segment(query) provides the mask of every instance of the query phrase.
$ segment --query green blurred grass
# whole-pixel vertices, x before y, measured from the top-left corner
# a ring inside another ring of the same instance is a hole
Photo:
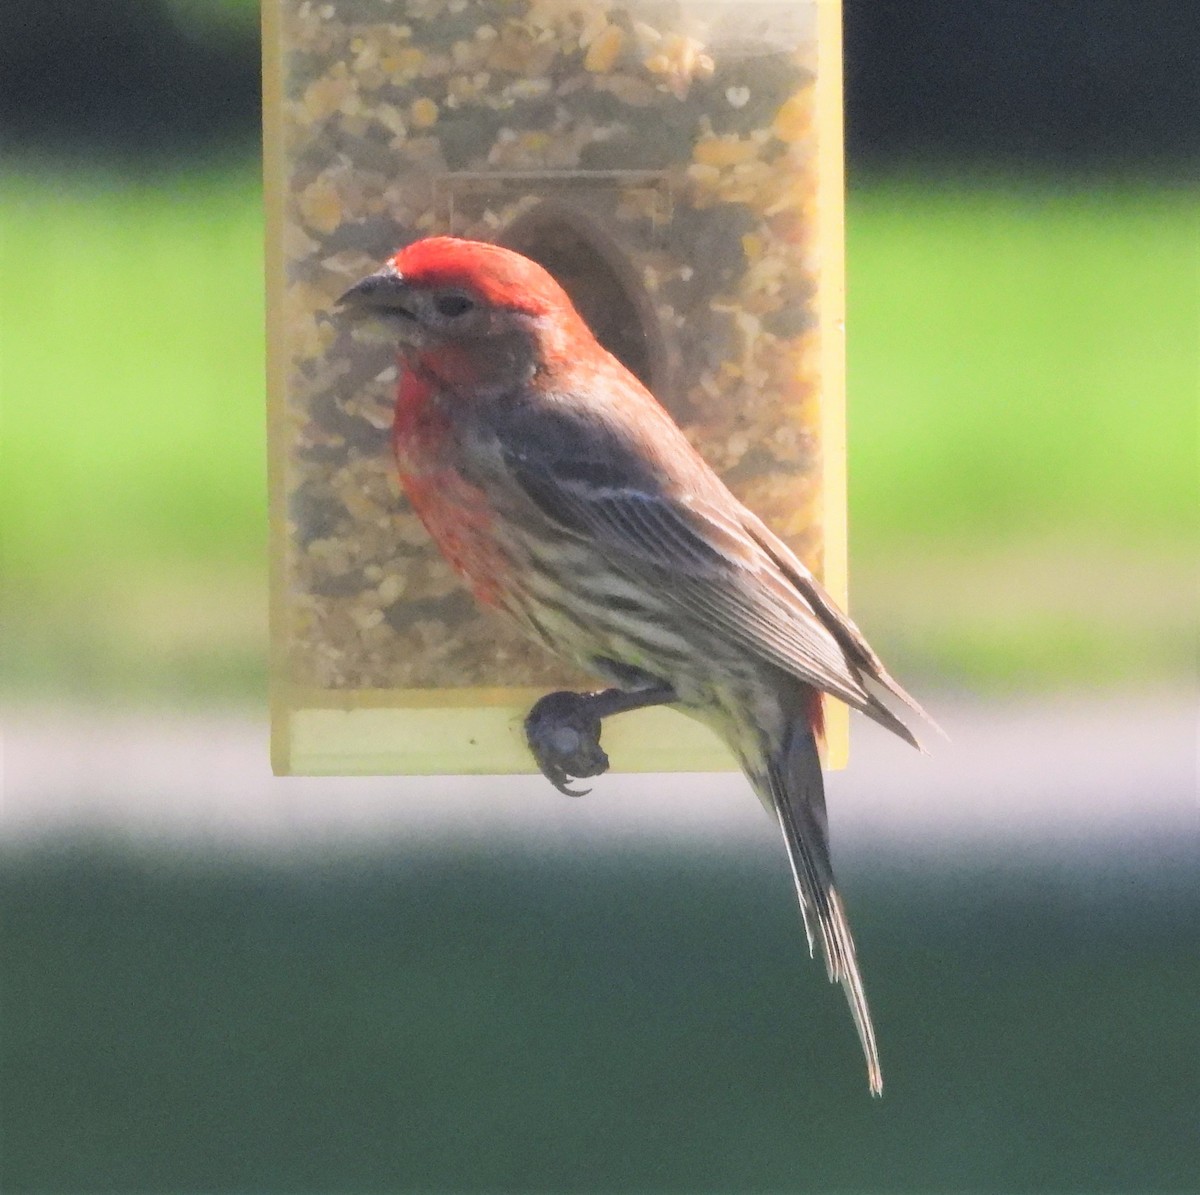
[[[263,548],[265,499],[261,213],[257,181],[242,173],[224,177],[173,175],[141,186],[118,183],[70,190],[57,180],[8,178],[0,191],[6,227],[1,245],[5,296],[3,359],[6,437],[13,451],[3,475],[3,530],[10,562],[32,581],[69,586],[80,569],[155,568],[180,561],[253,566]]]
[[[141,183],[93,178],[72,187],[53,177],[9,177],[0,186],[5,314],[0,327],[6,458],[0,485],[0,520],[7,570],[21,580],[6,593],[11,634],[6,651],[7,684],[18,691],[149,697],[241,697],[263,690],[265,666],[265,442],[262,286],[262,223],[258,182],[252,173],[240,170],[224,175],[168,175]]]
[[[854,193],[848,211],[851,517],[856,607],[880,644],[918,671],[972,684],[1178,676],[1192,597],[1187,566],[1197,504],[1194,451],[1200,226],[1195,193],[1164,190],[947,189],[929,180],[921,185],[876,184]],[[9,687],[233,695],[259,690],[263,671],[265,506],[260,192],[252,173],[166,175],[140,183],[13,175],[0,183],[4,304],[0,349],[6,453],[0,485],[0,532],[11,577]],[[1018,595],[980,620],[977,596],[1000,557],[1011,562]],[[1136,578],[1103,586],[1099,614],[1088,609],[1097,591],[1072,579],[1136,556]],[[1164,595],[1155,624],[1107,598],[1124,583]],[[1019,584],[1030,557],[1061,561],[1049,593]]]
[[[0,1090],[6,1112],[0,1183],[5,1191],[628,1191],[1063,1192],[1192,1190],[1200,1158],[1194,1123],[1197,954],[1183,947],[1198,911],[1195,863],[1132,847],[1122,861],[961,860],[908,875],[853,857],[842,867],[879,1032],[886,1084],[883,1100],[871,1100],[844,1001],[806,954],[784,862],[736,854],[497,854],[495,850],[406,853],[381,843],[381,854],[218,859],[122,848],[47,847],[5,854],[0,874],[4,1017]]]
[[[1034,188],[958,190],[923,186],[872,188],[855,194],[848,213],[850,447],[855,538],[865,549],[898,540],[973,543],[1065,536],[1105,542],[1170,542],[1191,537],[1197,516],[1196,420],[1200,381],[1200,192],[1157,190],[1058,191]]]

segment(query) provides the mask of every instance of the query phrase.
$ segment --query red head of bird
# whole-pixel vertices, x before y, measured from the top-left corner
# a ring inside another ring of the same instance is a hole
[[[394,254],[380,270],[362,279],[338,300],[344,314],[378,320],[398,340],[400,355],[409,366],[419,368],[450,384],[510,385],[529,378],[540,369],[565,362],[581,343],[595,345],[594,339],[559,283],[540,265],[517,253],[494,244],[449,237],[433,237],[414,242]]]

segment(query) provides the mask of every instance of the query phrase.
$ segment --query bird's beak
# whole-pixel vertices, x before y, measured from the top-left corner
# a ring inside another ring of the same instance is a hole
[[[406,321],[416,321],[417,316],[410,286],[399,271],[389,263],[378,271],[365,277],[343,293],[336,302],[342,314],[352,317],[371,316],[391,317]]]

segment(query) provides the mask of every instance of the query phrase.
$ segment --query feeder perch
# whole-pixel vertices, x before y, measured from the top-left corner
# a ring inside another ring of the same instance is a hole
[[[263,0],[272,590],[272,729],[274,769],[285,774],[499,773],[533,771],[520,724],[533,700],[553,688],[597,688],[597,679],[571,674],[473,602],[433,547],[399,489],[388,442],[397,371],[392,346],[363,344],[331,314],[336,297],[406,242],[437,233],[496,241],[536,259],[559,279],[601,342],[650,387],[738,496],[767,521],[845,604],[845,546],[840,8],[837,0],[623,0]],[[605,724],[605,744],[616,770],[724,770],[736,764],[709,730],[672,711],[652,708]],[[837,767],[845,756],[845,708],[828,703],[828,762]]]

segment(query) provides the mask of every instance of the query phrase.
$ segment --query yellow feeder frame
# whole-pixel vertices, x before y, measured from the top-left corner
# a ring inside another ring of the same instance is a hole
[[[387,351],[350,343],[327,314],[337,294],[405,242],[438,232],[498,240],[541,260],[562,281],[601,340],[647,381],[735,492],[791,544],[844,608],[846,598],[841,0],[263,0],[268,422],[270,459],[272,764],[277,774],[333,775],[533,772],[520,725],[533,700],[555,687],[595,688],[596,679],[570,675],[467,601],[408,509],[395,480],[387,437],[394,372]],[[732,756],[706,727],[667,709],[650,709],[605,723],[604,744],[616,771],[735,771]],[[828,701],[827,763],[843,767],[847,752],[847,709]]]

